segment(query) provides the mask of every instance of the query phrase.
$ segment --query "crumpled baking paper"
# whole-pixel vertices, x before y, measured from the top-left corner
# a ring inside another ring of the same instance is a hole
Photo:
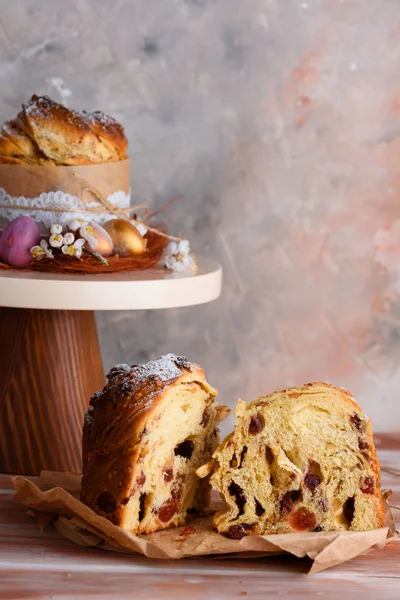
[[[315,573],[354,558],[373,548],[382,548],[396,537],[395,521],[389,507],[385,501],[385,527],[363,532],[311,532],[287,534],[275,534],[259,536],[247,536],[240,540],[232,540],[217,533],[211,526],[211,516],[192,519],[186,526],[173,528],[150,534],[137,536],[126,531],[97,514],[79,500],[80,484],[80,476],[64,473],[43,471],[35,483],[19,475],[13,479],[16,501],[30,508],[41,528],[51,522],[62,535],[79,545],[131,553],[139,553],[154,559],[174,559],[207,556],[247,558],[262,557],[288,553],[300,558],[308,556],[313,562],[309,573]]]

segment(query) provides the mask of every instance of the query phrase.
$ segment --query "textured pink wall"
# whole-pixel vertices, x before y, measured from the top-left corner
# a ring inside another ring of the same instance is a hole
[[[196,251],[216,256],[224,265],[224,295],[208,306],[158,312],[100,314],[98,319],[105,367],[121,361],[135,363],[174,350],[204,364],[211,382],[220,389],[221,400],[233,405],[239,395],[247,399],[292,384],[323,379],[353,390],[378,430],[400,428],[400,159],[400,4],[399,0],[134,0],[55,0],[48,2],[21,0],[17,3],[3,2],[0,31],[1,116],[10,118],[18,105],[34,92],[58,95],[54,78],[61,78],[70,92],[70,106],[110,111],[125,124],[131,147],[133,197],[156,206],[179,194],[185,198],[168,212],[170,230],[189,238]]]

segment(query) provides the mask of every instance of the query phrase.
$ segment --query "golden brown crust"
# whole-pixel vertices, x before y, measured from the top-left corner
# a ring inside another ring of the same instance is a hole
[[[99,138],[111,148],[113,153],[116,151],[119,160],[124,160],[127,156],[128,143],[124,133],[123,127],[113,118],[100,111],[95,111],[91,113],[82,113],[86,122]]]
[[[0,153],[2,157],[1,162],[8,164],[29,164],[86,165],[99,164],[126,159],[127,142],[122,126],[109,116],[96,112],[91,114],[81,113],[69,109],[45,96],[41,97],[34,95],[27,104],[23,105],[23,109],[16,119],[3,125],[0,137]]]
[[[197,379],[205,382],[204,370],[199,365],[187,361],[184,357],[180,357],[170,354],[158,360],[142,365],[134,365],[130,367],[124,364],[115,366],[107,375],[108,383],[101,392],[96,392],[91,398],[89,408],[85,415],[83,437],[83,460],[85,464],[88,453],[108,454],[126,444],[126,435],[121,435],[121,431],[125,426],[129,431],[130,439],[129,444],[133,446],[137,443],[149,413],[166,388],[177,381],[192,381]],[[113,430],[112,436],[108,433]]]
[[[102,391],[94,394],[84,420],[83,441],[83,471],[81,491],[81,499],[97,513],[130,530],[147,533],[184,522],[184,516],[179,520],[160,522],[155,515],[145,523],[139,524],[128,513],[128,502],[135,503],[137,494],[142,492],[146,475],[146,459],[154,446],[149,445],[149,428],[156,412],[160,413],[160,407],[169,402],[170,394],[175,398],[183,392],[175,392],[179,388],[189,389],[189,399],[191,386],[202,389],[205,398],[209,398],[210,411],[207,420],[211,435],[216,424],[226,415],[225,407],[219,407],[214,401],[216,391],[207,383],[203,369],[199,366],[173,354],[169,354],[156,361],[140,366],[116,365],[108,375],[108,383]],[[209,440],[206,435],[205,444],[211,444],[206,452],[209,459],[218,442],[218,436],[216,432]],[[198,502],[201,496],[205,502],[209,492],[209,484],[203,485],[198,481]],[[155,449],[161,442],[163,424],[160,420],[160,431],[155,433]],[[195,439],[201,440],[208,430],[201,427],[201,413],[196,419],[197,427],[205,432]],[[173,446],[171,461],[176,460]],[[153,489],[147,496],[156,496]],[[188,436],[183,433],[184,439]]]

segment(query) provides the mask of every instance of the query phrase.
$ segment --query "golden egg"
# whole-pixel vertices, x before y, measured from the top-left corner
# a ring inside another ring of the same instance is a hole
[[[122,257],[133,255],[140,255],[144,253],[146,249],[147,242],[141,235],[135,226],[125,219],[112,219],[104,224],[104,227],[112,239],[114,246],[114,254],[117,254]]]

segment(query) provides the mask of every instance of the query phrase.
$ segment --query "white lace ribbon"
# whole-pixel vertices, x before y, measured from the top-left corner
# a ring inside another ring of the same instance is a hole
[[[40,194],[37,198],[14,197],[9,195],[4,189],[0,187],[0,218],[4,218],[10,221],[20,216],[29,216],[49,229],[52,224],[57,223],[65,227],[68,222],[76,218],[83,218],[101,224],[117,216],[106,211],[104,205],[96,201],[83,203],[79,198],[59,190]],[[119,190],[107,197],[107,202],[117,210],[126,209],[130,206],[131,196]]]

